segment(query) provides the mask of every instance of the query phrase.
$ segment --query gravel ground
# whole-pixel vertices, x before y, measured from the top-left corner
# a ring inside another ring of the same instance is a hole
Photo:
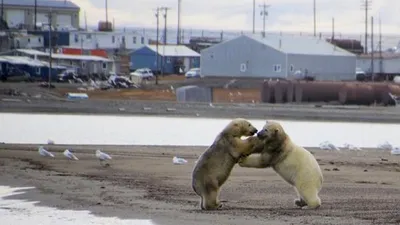
[[[345,151],[335,152],[312,149],[322,168],[325,181],[320,195],[323,203],[319,210],[302,210],[294,207],[293,201],[296,196],[294,190],[271,169],[250,169],[235,167],[232,175],[222,189],[221,199],[226,201],[222,210],[206,212],[199,210],[198,198],[192,190],[190,184],[190,175],[195,161],[204,148],[200,147],[152,146],[48,146],[57,157],[53,159],[44,158],[37,155],[36,146],[2,144],[0,148],[0,185],[33,186],[38,188],[22,195],[9,197],[40,201],[38,204],[55,207],[62,209],[89,210],[99,216],[117,216],[121,218],[151,219],[157,224],[163,225],[172,224],[259,224],[285,225],[294,224],[363,224],[400,224],[400,169],[399,158],[381,150]],[[110,167],[102,168],[94,157],[94,151],[97,147],[103,149],[114,157]],[[60,151],[66,148],[73,148],[80,160],[71,162],[64,159]],[[185,165],[172,165],[172,158],[176,154],[190,161]]]

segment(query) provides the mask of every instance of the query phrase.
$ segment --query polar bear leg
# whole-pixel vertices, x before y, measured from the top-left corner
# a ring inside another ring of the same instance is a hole
[[[255,153],[248,156],[239,162],[239,166],[241,167],[254,168],[265,168],[269,166],[269,162],[266,161],[262,154],[256,153]]]
[[[295,199],[294,202],[295,205],[301,208],[305,206],[307,206],[307,204],[304,200],[300,195],[296,187],[294,187],[295,191],[297,194],[298,198]]]
[[[207,193],[204,193],[203,197],[202,195],[202,207],[200,207],[204,210],[213,210],[218,209],[222,207],[222,205],[218,200],[218,195],[219,191],[217,190],[211,190]]]
[[[321,205],[321,201],[318,195],[318,191],[317,188],[309,186],[304,186],[300,189],[300,191],[298,187],[297,189],[301,197],[300,199],[305,200],[303,201],[307,204],[306,205],[305,209],[316,209],[320,207]],[[301,203],[301,201],[298,202]]]

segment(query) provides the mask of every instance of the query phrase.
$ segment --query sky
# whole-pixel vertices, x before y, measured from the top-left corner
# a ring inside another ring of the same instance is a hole
[[[182,0],[181,6],[181,26],[185,29],[203,29],[220,30],[251,31],[253,22],[253,0]],[[313,32],[313,0],[256,0],[256,31],[262,31],[263,23],[260,5],[265,4],[270,5],[267,10],[268,14],[265,24],[267,32]],[[156,27],[155,9],[162,6],[169,7],[167,21],[168,27],[177,28],[177,16],[178,0],[108,0],[109,16],[110,22],[114,18],[116,27]],[[366,0],[316,0],[317,32],[332,32],[332,18],[334,18],[335,34],[362,34],[365,30],[365,11],[361,3]],[[374,16],[374,31],[378,32],[378,24],[380,18],[382,33],[387,34],[400,34],[400,0],[368,0],[371,1],[368,19],[370,24],[371,16]],[[97,25],[99,20],[105,20],[105,0],[70,0],[81,7],[81,26],[84,27],[84,14],[86,14],[88,25]],[[164,19],[160,15],[160,24],[164,25]],[[371,28],[369,24],[369,33]]]

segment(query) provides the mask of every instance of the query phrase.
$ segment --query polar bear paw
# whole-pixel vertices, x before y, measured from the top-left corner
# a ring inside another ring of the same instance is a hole
[[[295,202],[295,205],[301,208],[305,207],[306,205],[307,207],[307,203],[302,199],[295,199],[294,204]]]

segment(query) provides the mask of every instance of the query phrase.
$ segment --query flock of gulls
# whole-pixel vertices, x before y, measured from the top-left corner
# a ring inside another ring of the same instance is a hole
[[[100,150],[96,150],[95,152],[95,156],[99,161],[101,166],[109,166],[109,164],[108,163],[104,164],[103,163],[108,160],[111,160],[112,158],[111,156],[106,153],[105,153]],[[49,157],[54,158],[55,156],[55,155],[47,150],[42,146],[41,145],[38,149],[39,154],[44,157]],[[63,153],[64,156],[69,160],[73,160],[75,161],[79,160],[77,156],[76,156],[68,149],[66,149]]]
[[[391,144],[389,142],[385,141],[384,143],[378,145],[377,148],[379,149],[386,150],[390,150],[392,155],[400,155],[400,147],[395,147]],[[336,150],[338,151],[342,149],[327,141],[323,141],[325,142],[320,143],[319,148],[323,150]],[[342,148],[343,149],[352,150],[357,150],[355,151],[362,150],[361,148],[351,144],[345,143]]]

